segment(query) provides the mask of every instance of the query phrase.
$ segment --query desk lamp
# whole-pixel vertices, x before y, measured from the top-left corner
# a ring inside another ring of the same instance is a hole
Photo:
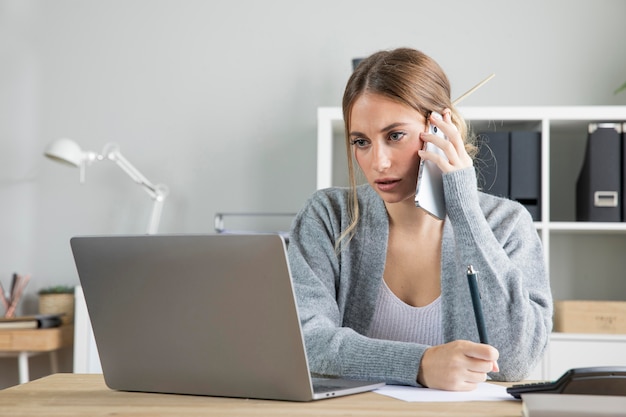
[[[85,179],[85,168],[96,161],[109,160],[116,163],[124,172],[130,176],[132,180],[142,186],[154,202],[147,230],[148,235],[157,233],[161,215],[163,203],[169,191],[165,185],[160,184],[154,185],[144,176],[120,153],[119,146],[113,143],[107,143],[104,147],[102,153],[98,154],[92,151],[82,151],[78,144],[71,139],[61,138],[50,143],[44,151],[44,155],[53,160],[64,164],[80,168],[80,183],[84,183]]]

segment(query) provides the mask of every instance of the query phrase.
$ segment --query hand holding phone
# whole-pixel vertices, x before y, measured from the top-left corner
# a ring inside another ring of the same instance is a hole
[[[415,206],[423,209],[438,219],[444,219],[446,214],[443,184],[442,171],[434,162],[422,159],[419,166],[416,192],[415,197]],[[425,146],[426,151],[437,153],[447,159],[446,155],[440,148],[429,142]],[[429,122],[429,133],[436,135],[447,140],[442,130]],[[433,111],[432,115],[440,120],[443,118],[439,113]]]

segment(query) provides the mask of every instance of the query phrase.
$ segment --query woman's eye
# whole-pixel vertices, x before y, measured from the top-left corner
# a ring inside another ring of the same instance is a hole
[[[368,143],[367,142],[365,139],[361,139],[357,138],[358,139],[354,139],[351,141],[351,145],[361,148],[367,146]]]
[[[392,141],[398,141],[404,137],[406,133],[402,132],[393,132],[389,135],[389,139]]]

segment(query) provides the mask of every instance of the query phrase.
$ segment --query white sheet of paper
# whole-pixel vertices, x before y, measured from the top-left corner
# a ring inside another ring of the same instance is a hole
[[[374,392],[408,402],[453,402],[476,401],[500,401],[511,400],[516,401],[511,395],[506,392],[506,387],[489,383],[480,383],[474,391],[446,391],[427,388],[393,385],[387,385],[376,390]]]

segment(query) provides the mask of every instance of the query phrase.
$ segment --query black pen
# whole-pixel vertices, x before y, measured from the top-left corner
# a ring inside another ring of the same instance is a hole
[[[485,322],[482,308],[480,292],[478,287],[477,272],[473,270],[473,265],[469,265],[467,271],[467,276],[472,302],[476,321],[479,335],[480,342],[484,344],[489,344]]]
[[[10,291],[10,298],[9,302],[12,303],[15,298],[15,294],[18,282],[18,277],[17,273],[13,273],[12,278],[11,286]]]

